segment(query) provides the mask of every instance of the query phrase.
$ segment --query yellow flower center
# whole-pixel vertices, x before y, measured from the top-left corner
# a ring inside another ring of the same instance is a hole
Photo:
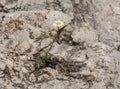
[[[56,25],[60,25],[62,23],[60,21],[56,21]]]

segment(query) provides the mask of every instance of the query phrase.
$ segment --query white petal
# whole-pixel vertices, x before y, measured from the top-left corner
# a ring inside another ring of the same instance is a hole
[[[56,27],[57,27],[56,23],[53,23],[53,26]]]

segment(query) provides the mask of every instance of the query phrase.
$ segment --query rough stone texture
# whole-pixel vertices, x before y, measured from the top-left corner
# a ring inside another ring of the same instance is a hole
[[[97,41],[97,36],[94,29],[92,29],[86,22],[85,24],[83,23],[80,27],[80,28],[74,30],[71,37],[72,37],[73,41],[79,43],[85,42],[88,43]]]
[[[120,0],[0,0],[0,89],[120,89],[120,25],[119,27],[120,22],[119,18],[120,12]],[[52,26],[55,20],[60,20],[64,22],[64,26],[58,29]],[[48,61],[44,63],[43,59]]]

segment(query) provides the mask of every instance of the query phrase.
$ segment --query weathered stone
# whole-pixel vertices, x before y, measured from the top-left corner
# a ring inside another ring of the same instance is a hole
[[[34,74],[30,74],[29,79],[29,81],[34,82],[36,81],[36,78]]]
[[[14,63],[13,68],[15,71],[21,71],[21,65],[17,63]]]
[[[53,43],[53,46],[51,50],[50,49],[50,53],[54,56],[56,56],[64,58],[66,60],[67,60],[69,56],[70,55],[66,52],[72,49],[72,47],[64,44],[58,45],[60,44],[55,43],[54,45]]]
[[[20,53],[24,53],[26,51],[30,49],[31,43],[30,45],[29,41],[25,41],[23,42],[20,44],[19,44],[18,48]]]
[[[0,0],[0,65],[0,89],[61,89],[120,89],[120,70],[119,66],[120,60],[120,53],[118,49],[120,42],[120,21],[119,17],[120,11],[119,0],[35,0],[37,1],[31,0]],[[61,27],[64,27],[63,30],[60,30],[59,37],[60,38],[56,40],[60,43],[55,42],[50,52],[52,56],[47,62],[45,67],[36,68],[36,59],[33,57],[36,53],[39,59],[43,51],[40,51],[42,47],[51,46],[48,44],[54,41],[52,40],[56,37],[58,29],[53,27],[53,23],[57,20],[61,20],[65,24]],[[79,62],[78,64],[80,71],[76,71],[76,64],[72,66],[68,63],[72,61]],[[52,59],[66,59],[65,64],[62,60],[58,62]],[[56,65],[61,68],[62,72],[57,70]],[[84,43],[84,49],[80,46]],[[80,66],[82,62],[85,65]],[[40,81],[42,83],[36,83]],[[74,69],[74,71],[70,70]]]
[[[16,41],[19,41],[17,42],[21,43],[25,41],[28,41],[29,39],[29,33],[26,31],[18,31],[14,33],[14,34]]]
[[[6,66],[6,63],[4,61],[0,60],[0,70],[4,70]]]
[[[41,34],[41,29],[35,28],[33,28],[30,35],[31,35],[31,38],[39,38],[42,33]]]
[[[105,43],[111,46],[116,46],[116,43],[117,45],[119,38],[118,40],[119,36],[118,32],[112,32],[110,33],[105,34],[107,33],[105,33],[101,34],[99,39],[100,41]],[[117,35],[114,35],[115,34]]]
[[[30,89],[37,89],[38,88],[39,89],[40,87],[40,85],[38,84],[35,84],[31,85],[27,88]]]
[[[49,84],[45,83],[41,85],[41,89],[54,89],[52,88],[62,89],[60,88],[64,89],[68,86],[69,82],[67,81],[63,81],[63,82],[56,80],[54,80],[49,82],[47,83]]]
[[[20,83],[18,84],[22,83],[21,79],[16,77],[13,77],[12,80],[13,83]]]
[[[42,48],[46,47],[51,46],[52,42],[53,44],[53,39],[49,38],[47,38],[41,41],[41,48]]]
[[[71,62],[72,61],[85,62],[83,61],[87,60],[86,57],[86,53],[85,52],[77,51],[79,52],[75,52],[70,58]]]
[[[4,77],[5,75],[3,71],[0,71],[0,78]]]
[[[102,81],[101,83],[96,83],[89,89],[106,89],[105,85]]]
[[[85,23],[85,26],[79,28],[77,28],[73,31],[72,35],[73,41],[80,43],[85,42],[87,42],[88,43],[97,41],[97,36],[94,29],[91,28],[90,25],[87,25],[87,27]]]

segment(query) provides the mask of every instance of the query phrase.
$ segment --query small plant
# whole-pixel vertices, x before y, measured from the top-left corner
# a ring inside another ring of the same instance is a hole
[[[65,27],[64,24],[62,21],[56,21],[53,24],[54,27],[57,27],[59,29],[57,30],[57,35],[55,37],[52,43],[49,44],[49,45],[43,48],[39,52],[39,53],[37,53],[37,55],[35,55],[35,59],[37,59],[37,68],[45,67],[47,64],[46,64],[47,62],[51,58],[52,55],[49,53],[53,46],[53,44],[54,42],[58,42],[59,36],[64,27]],[[47,47],[48,49],[46,49]],[[40,54],[41,52],[42,54]],[[46,50],[45,49],[46,49]]]
[[[38,62],[38,67],[45,67],[46,65],[46,61],[50,59],[52,55],[48,52],[51,50],[52,46],[51,44],[51,47],[48,49],[44,51],[42,55],[38,56],[38,60],[39,64]]]

